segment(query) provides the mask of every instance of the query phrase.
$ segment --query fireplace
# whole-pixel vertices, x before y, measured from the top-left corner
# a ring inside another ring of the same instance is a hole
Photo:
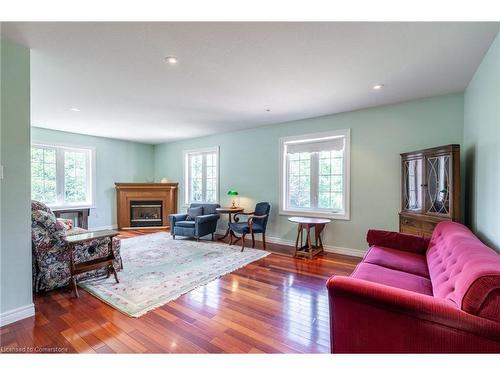
[[[170,229],[169,215],[177,213],[177,192],[178,184],[173,182],[163,183],[122,183],[116,182],[117,202],[117,224],[119,230],[125,230],[135,228]]]
[[[158,201],[154,200],[150,201],[138,200],[130,200],[130,227],[148,227],[163,226],[163,212],[162,201]]]

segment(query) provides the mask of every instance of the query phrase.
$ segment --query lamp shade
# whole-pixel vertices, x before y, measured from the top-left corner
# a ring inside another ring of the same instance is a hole
[[[229,190],[227,193],[227,195],[232,196],[237,196],[238,194],[238,192],[233,190]]]

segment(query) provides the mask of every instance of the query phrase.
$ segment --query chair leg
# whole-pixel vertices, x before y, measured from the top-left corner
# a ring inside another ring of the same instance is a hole
[[[255,248],[255,239],[253,231],[251,234],[252,242],[252,248]]]
[[[266,248],[265,235],[263,232],[262,237],[263,245],[263,249],[266,250]]]
[[[213,231],[211,235],[212,241],[214,241],[214,235]]]
[[[173,239],[175,239],[175,234],[172,234]]]
[[[245,245],[245,239],[246,233],[243,233],[241,239],[242,243],[241,252],[243,252]]]

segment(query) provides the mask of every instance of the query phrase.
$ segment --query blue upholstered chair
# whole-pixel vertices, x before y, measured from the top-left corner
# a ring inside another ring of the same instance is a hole
[[[187,214],[173,214],[169,215],[171,233],[174,239],[176,235],[182,236],[193,237],[199,241],[200,238],[209,234],[212,234],[212,240],[214,240],[214,232],[216,231],[217,223],[220,216],[215,209],[220,207],[220,204],[198,203],[192,203],[189,208],[192,209],[202,207],[201,213],[193,218],[192,218]]]
[[[230,244],[233,244],[233,237],[237,238],[234,243],[241,239],[242,245],[241,251],[243,251],[245,244],[245,236],[250,233],[252,240],[252,247],[255,247],[255,241],[254,234],[261,233],[262,235],[263,248],[266,249],[265,236],[266,229],[270,211],[271,209],[271,204],[267,202],[261,202],[256,204],[254,212],[244,213],[237,213],[234,217],[235,222],[230,224]],[[249,216],[246,222],[240,222],[239,215]],[[236,233],[241,234],[241,237],[237,237],[233,234]]]

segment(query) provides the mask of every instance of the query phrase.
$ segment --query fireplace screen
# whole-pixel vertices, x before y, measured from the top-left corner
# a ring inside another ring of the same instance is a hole
[[[130,201],[130,227],[142,227],[161,226],[163,225],[162,218],[163,214],[162,209],[162,201]]]

